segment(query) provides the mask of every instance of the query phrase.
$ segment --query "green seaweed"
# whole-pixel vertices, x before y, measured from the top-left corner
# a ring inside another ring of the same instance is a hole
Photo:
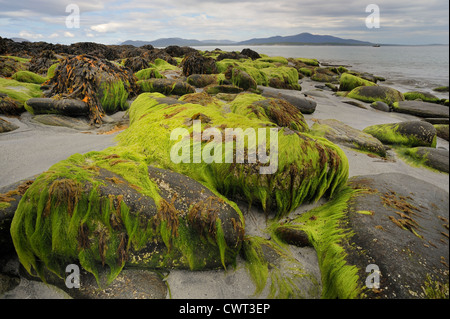
[[[350,91],[357,87],[362,86],[373,86],[377,85],[373,82],[366,80],[354,75],[347,73],[345,73],[340,76],[340,84],[339,89],[342,91]]]
[[[18,102],[23,105],[28,99],[35,97],[41,97],[44,95],[40,89],[40,85],[35,84],[31,83],[26,83],[8,79],[0,78],[0,93],[4,93],[8,95],[12,99]]]
[[[282,224],[276,224],[271,227],[275,230],[280,228],[287,228],[304,231],[317,252],[321,272],[323,289],[322,292],[322,298],[327,299],[352,299],[362,297],[363,292],[363,288],[359,282],[358,269],[356,266],[349,264],[346,260],[347,255],[346,248],[351,240],[353,233],[346,223],[348,203],[359,191],[346,187],[341,190],[332,200],[321,206],[300,215],[288,223]],[[276,236],[276,232],[274,231],[272,236]]]
[[[16,80],[16,81],[28,83],[41,84],[45,82],[46,80],[47,79],[35,73],[28,71],[19,71],[14,74],[13,73],[12,79]]]

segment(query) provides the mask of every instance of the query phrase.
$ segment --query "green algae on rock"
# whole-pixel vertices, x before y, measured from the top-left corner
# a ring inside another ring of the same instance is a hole
[[[374,86],[377,84],[376,83],[369,81],[368,81],[357,76],[353,75],[349,73],[343,73],[340,77],[340,81],[339,90],[342,91],[350,91],[357,87],[362,86]]]
[[[55,165],[47,172],[41,175],[30,187],[20,202],[11,226],[11,233],[20,261],[29,272],[34,271],[42,277],[46,268],[62,277],[67,264],[78,262],[86,270],[98,277],[99,269],[105,265],[109,267],[108,283],[112,281],[120,272],[125,265],[153,268],[179,268],[196,269],[221,267],[234,262],[243,234],[241,214],[199,183],[179,174],[148,167],[127,152],[117,154],[108,152],[92,152],[85,155],[77,154]],[[161,174],[170,174],[171,178],[161,177]],[[159,177],[160,183],[155,182]]]
[[[365,128],[363,131],[375,137],[385,144],[389,144],[409,146],[409,147],[422,146],[436,147],[436,130],[432,124],[424,121],[404,121],[406,122],[373,125]]]
[[[390,105],[396,102],[403,101],[404,97],[402,93],[392,88],[384,86],[358,86],[348,93],[347,97],[353,98],[365,102],[372,103],[377,101],[381,101],[386,103],[386,104]]]

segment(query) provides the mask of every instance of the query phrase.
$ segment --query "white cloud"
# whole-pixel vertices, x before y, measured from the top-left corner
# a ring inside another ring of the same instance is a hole
[[[64,31],[64,36],[67,37],[72,38],[76,36],[72,33],[67,31],[65,33]]]
[[[19,34],[19,36],[27,39],[41,39],[45,37],[41,34],[33,33],[26,31],[21,31]]]

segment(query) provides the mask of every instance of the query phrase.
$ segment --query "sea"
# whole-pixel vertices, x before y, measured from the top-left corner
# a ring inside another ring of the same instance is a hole
[[[414,91],[423,91],[432,93],[441,98],[448,98],[449,94],[445,93],[434,92],[433,88],[449,85],[449,45],[413,46],[392,46],[388,45],[379,47],[367,46],[300,45],[302,46],[288,45],[231,46],[227,45],[218,48],[227,51],[241,51],[245,48],[249,48],[259,53],[271,56],[282,56],[288,58],[315,58],[322,64],[343,65],[354,71],[367,72],[387,79],[379,85],[391,86],[403,92]],[[199,46],[193,48],[204,51],[216,49],[215,47],[207,46]]]

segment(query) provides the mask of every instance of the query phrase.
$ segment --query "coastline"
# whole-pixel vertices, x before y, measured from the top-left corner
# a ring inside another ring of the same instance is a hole
[[[103,150],[116,144],[115,138],[120,132],[105,135],[100,131],[92,130],[87,133],[79,130],[62,127],[55,127],[32,122],[30,114],[24,113],[19,117],[0,116],[20,127],[16,131],[0,134],[0,173],[0,188],[30,178],[41,173],[72,154]],[[171,270],[164,274],[164,280],[160,280],[157,285],[168,285],[170,288],[164,297],[176,299],[254,299],[255,285],[250,275],[245,268],[243,260],[239,257],[235,269],[191,271],[183,270]],[[300,98],[306,98],[316,103],[315,111],[311,114],[304,114],[304,119],[310,127],[319,120],[334,119],[360,131],[370,126],[416,120],[420,120],[418,116],[394,112],[385,112],[371,108],[367,102],[361,107],[344,103],[351,98],[336,95],[334,91],[326,88],[323,84],[306,77],[299,80],[302,91],[289,90],[288,93]],[[448,174],[422,167],[413,166],[405,162],[393,149],[389,149],[386,159],[364,153],[341,144],[337,143],[347,157],[349,164],[349,178],[364,175],[373,175],[389,173],[401,173],[422,181],[432,184],[448,194],[449,190]],[[21,277],[21,283],[1,296],[6,299],[36,298],[37,299],[70,298],[69,294],[52,286],[45,286],[40,282],[23,277],[17,259],[12,258],[8,260],[2,260],[1,268]],[[318,257],[314,248],[290,246],[290,250],[302,265],[305,275],[300,281],[301,290],[305,292],[305,299],[317,299],[321,297],[322,283]],[[247,221],[246,232],[251,235],[267,237],[265,230],[267,224],[264,214],[260,208],[254,207],[248,208],[248,204],[239,203]],[[295,216],[323,204],[324,199],[314,204],[302,204],[291,214]],[[437,148],[449,150],[449,142],[437,136]],[[111,125],[128,120],[125,112],[116,116]],[[265,298],[271,293],[267,285],[257,298]],[[406,89],[386,78],[386,85],[395,88]],[[448,98],[448,93],[441,93],[439,97]],[[287,90],[277,89],[281,94]],[[196,93],[204,91],[197,88]]]

